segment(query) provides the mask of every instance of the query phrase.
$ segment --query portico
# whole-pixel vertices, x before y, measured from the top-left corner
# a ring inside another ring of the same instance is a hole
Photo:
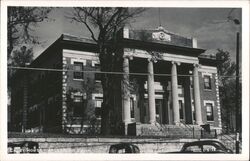
[[[138,118],[132,120],[130,116],[130,99],[126,98],[123,98],[123,122],[126,124],[133,122],[137,122],[145,124],[157,124],[155,123],[178,125],[182,123],[189,124],[193,124],[202,125],[202,119],[199,80],[198,67],[198,58],[183,54],[178,55],[169,53],[159,52],[151,52],[135,49],[133,50],[124,48],[124,58],[123,71],[127,77],[123,77],[131,81],[122,81],[137,84],[137,89],[125,93],[134,94],[138,96],[137,108],[139,108],[138,113]],[[192,101],[194,102],[195,118],[193,118],[192,107]],[[143,75],[138,76],[128,74],[131,73],[143,73]],[[159,114],[159,120],[156,119]],[[136,68],[139,64],[140,68]],[[160,89],[156,89],[158,85]],[[191,83],[194,86],[191,88]]]

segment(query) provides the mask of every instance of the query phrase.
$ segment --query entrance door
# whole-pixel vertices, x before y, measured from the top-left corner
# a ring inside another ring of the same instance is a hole
[[[156,122],[160,124],[162,124],[164,119],[165,119],[164,116],[163,111],[164,113],[163,108],[163,99],[155,99],[155,103],[156,115]],[[144,102],[144,107],[142,116],[144,117],[144,122],[142,123],[148,123],[149,117],[148,105],[148,101],[146,99]]]
[[[156,113],[156,121],[160,124],[162,124],[163,118],[162,119],[163,115],[163,109],[162,111],[163,103],[163,99],[155,99]]]
[[[185,123],[185,113],[184,104],[183,100],[179,100],[179,110],[180,122]]]

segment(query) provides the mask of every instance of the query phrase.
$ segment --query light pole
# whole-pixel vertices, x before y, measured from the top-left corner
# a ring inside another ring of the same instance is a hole
[[[239,105],[239,47],[240,35],[239,31],[237,31],[236,36],[236,83],[235,90],[236,88],[235,99],[235,111],[236,127],[236,143],[235,145],[236,149],[236,153],[239,154],[239,145],[240,129],[241,124],[240,109],[241,107]],[[240,25],[240,21],[237,19],[233,19],[234,24],[236,25]]]

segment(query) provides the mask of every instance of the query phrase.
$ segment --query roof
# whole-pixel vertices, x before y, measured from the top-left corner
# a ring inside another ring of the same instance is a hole
[[[199,58],[204,58],[216,60],[216,55],[217,51],[212,49],[208,49],[210,50],[207,50],[203,53],[200,55],[199,54]]]
[[[65,41],[71,41],[75,42],[86,43],[97,44],[94,40],[84,37],[80,37],[69,34],[64,33],[64,34],[61,35],[61,39]]]
[[[39,63],[42,59],[45,59],[50,56],[51,52],[49,52],[47,51],[54,50],[59,50],[62,48],[70,49],[85,50],[85,48],[83,47],[88,46],[94,48],[98,47],[97,46],[96,42],[88,38],[84,38],[75,36],[68,34],[63,34],[54,42],[40,54],[30,65],[32,67]],[[51,53],[54,54],[56,53]]]
[[[171,44],[164,43],[152,42],[154,41],[150,42],[151,41],[147,42],[133,39],[128,39],[124,38],[122,41],[125,46],[125,47],[138,48],[144,49],[147,50],[154,50],[164,52],[168,52],[178,54],[183,54],[183,53],[192,55],[193,56],[198,57],[201,53],[205,52],[205,49],[193,48],[191,47],[179,46]]]
[[[193,48],[193,44],[192,38],[189,38],[177,35],[168,31],[163,28],[157,28],[159,29],[151,30],[129,30],[129,37],[125,39],[123,35],[118,39],[121,46],[125,48],[137,48],[146,50],[150,49],[163,52],[168,52],[183,55],[183,53],[188,55],[197,57],[203,53],[205,52],[205,49]],[[68,34],[63,34],[52,44],[41,54],[32,62],[30,66],[33,66],[50,55],[51,55],[51,53],[47,51],[50,50],[54,48],[64,48],[68,49],[84,51],[87,50],[95,52],[98,52],[98,48],[97,43],[93,40],[89,38],[76,36]],[[158,31],[164,32],[166,34],[171,36],[171,42],[165,41],[153,40],[151,35],[155,32],[159,32]],[[150,35],[150,39],[148,36],[146,41],[141,39],[140,34],[141,33],[145,33]],[[206,57],[206,59],[212,59],[207,57]]]
[[[133,48],[141,48],[141,49],[154,48],[151,50],[155,50],[168,51],[170,52],[175,51],[179,51],[175,54],[186,52],[185,53],[189,52],[188,53],[194,56],[197,56],[206,51],[204,49],[194,48],[190,46],[188,46],[180,45],[180,46],[169,43],[167,43],[163,41],[143,41],[139,39],[135,39],[132,37],[130,38],[121,38],[118,40],[120,44],[124,47]],[[66,34],[62,34],[61,38],[66,44],[66,42],[71,44],[77,46],[77,44],[86,44],[94,46],[98,44],[97,43],[91,39],[87,38],[82,38],[72,35]]]

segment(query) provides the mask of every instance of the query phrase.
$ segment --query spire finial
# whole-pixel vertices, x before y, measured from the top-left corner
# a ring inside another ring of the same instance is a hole
[[[158,8],[158,13],[159,21],[159,25],[161,28],[161,17],[159,16],[161,16],[160,9],[161,8]]]

